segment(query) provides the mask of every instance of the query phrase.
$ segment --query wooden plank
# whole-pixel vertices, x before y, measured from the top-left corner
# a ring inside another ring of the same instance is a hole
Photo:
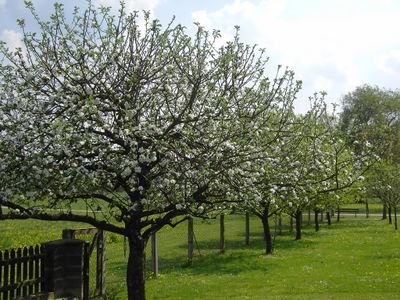
[[[4,254],[4,258],[3,275],[3,287],[7,287],[9,282],[9,266],[7,260],[8,262],[9,256],[9,251],[7,250],[5,250]],[[9,294],[7,289],[4,289],[3,294],[3,299],[8,299],[8,296]]]
[[[44,250],[44,246],[42,243],[40,247],[41,257],[40,267],[41,281],[40,279],[41,285],[41,291],[44,292],[45,286],[44,280],[45,280],[44,274],[45,270],[45,265],[44,261],[45,259]]]
[[[29,255],[28,262],[28,276],[29,280],[30,280],[34,279],[33,274],[34,276],[34,261],[32,257],[34,254],[33,248],[34,247],[30,246],[28,251]],[[30,295],[34,293],[34,287],[33,285],[29,285],[28,289]]]
[[[28,261],[27,257],[28,255],[28,250],[25,246],[23,249],[23,255],[24,259],[22,265],[22,281],[28,280]],[[23,287],[23,291],[22,292],[23,296],[27,296],[28,295],[28,291],[27,286],[24,285]]]
[[[22,250],[23,249],[19,248],[17,250],[17,258],[19,261],[17,265],[16,276],[16,281],[18,285],[16,292],[16,296],[22,296],[22,289],[20,284],[22,281]]]
[[[3,258],[3,254],[1,250],[0,251],[0,287],[3,286],[2,278],[3,276],[2,277],[3,271],[3,262],[2,264]],[[2,298],[1,291],[0,293],[0,298]]]
[[[36,245],[34,249],[34,277],[35,279],[39,279],[40,277],[40,250],[38,245]],[[39,281],[35,281],[34,287],[34,291],[35,293],[39,293],[41,291],[39,287],[40,287]]]
[[[10,296],[9,294],[10,299],[14,299],[15,297],[15,291],[16,287],[15,282],[15,270],[16,262],[15,257],[16,259],[16,254],[15,249],[11,249],[10,256],[10,273],[9,284],[11,288],[10,289]]]

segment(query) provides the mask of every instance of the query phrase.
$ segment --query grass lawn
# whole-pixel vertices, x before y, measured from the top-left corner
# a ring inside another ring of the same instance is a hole
[[[323,222],[320,232],[316,233],[312,226],[304,226],[303,240],[295,241],[288,228],[284,228],[283,235],[276,236],[274,253],[270,256],[265,256],[261,225],[257,219],[251,218],[251,233],[250,246],[244,245],[244,218],[240,216],[226,216],[226,254],[219,253],[219,225],[217,221],[209,221],[195,220],[195,232],[197,244],[192,268],[186,265],[186,247],[187,231],[186,224],[182,224],[173,229],[167,227],[158,233],[160,277],[154,280],[149,269],[146,285],[147,299],[391,299],[396,299],[400,293],[400,234],[390,225],[376,217],[367,219],[363,216],[343,216],[340,223],[333,222],[330,227]],[[83,225],[67,223],[52,223],[28,220],[29,221],[0,221],[0,249],[34,244],[38,242],[59,238],[63,228],[86,227]],[[123,251],[124,245],[122,237],[107,233],[107,288],[111,299],[126,299],[125,282],[126,258]],[[150,242],[147,254],[150,258]]]

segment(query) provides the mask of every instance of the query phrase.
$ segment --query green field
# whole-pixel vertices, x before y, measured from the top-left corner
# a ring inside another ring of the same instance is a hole
[[[244,225],[244,217],[238,215],[226,216],[226,254],[219,253],[219,223],[214,220],[195,220],[196,246],[193,267],[186,266],[187,244],[187,228],[185,223],[175,228],[166,228],[158,233],[160,275],[158,279],[152,279],[149,260],[146,289],[147,299],[391,299],[396,299],[400,293],[400,234],[378,216],[371,217],[367,219],[363,216],[343,216],[339,223],[333,222],[331,226],[323,223],[320,231],[316,234],[312,225],[304,227],[303,239],[295,242],[293,234],[286,225],[281,235],[276,236],[274,253],[270,256],[263,255],[264,247],[260,223],[256,218],[251,218],[251,233],[250,246],[245,246]],[[55,223],[28,220],[24,221],[0,221],[0,249],[30,245],[49,240],[60,238],[62,229],[86,226],[72,223]],[[111,299],[126,299],[125,282],[126,257],[124,257],[124,243],[121,237],[107,233],[107,289]],[[147,256],[150,257],[150,243]]]

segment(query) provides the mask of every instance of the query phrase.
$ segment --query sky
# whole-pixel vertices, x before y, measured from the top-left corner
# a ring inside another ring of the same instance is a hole
[[[125,0],[127,9],[132,10],[148,10],[165,25],[175,16],[175,22],[185,25],[189,31],[194,30],[194,22],[198,22],[209,30],[216,29],[221,31],[224,40],[230,40],[236,25],[240,26],[241,41],[251,44],[256,44],[265,50],[270,59],[265,74],[272,76],[275,72],[278,65],[287,66],[296,73],[296,78],[303,81],[303,88],[296,101],[296,110],[301,113],[306,111],[309,106],[308,98],[317,92],[327,92],[326,102],[339,104],[342,97],[359,86],[365,84],[376,85],[380,87],[395,90],[400,87],[400,0]],[[0,39],[6,42],[12,47],[20,45],[20,31],[15,21],[19,18],[26,19],[28,26],[33,23],[29,12],[25,9],[23,0],[0,0]],[[52,12],[54,0],[32,0],[39,14],[45,18]],[[61,0],[67,11],[71,11],[73,6],[79,6],[83,8],[87,5],[87,0]],[[104,5],[118,8],[120,0],[91,0],[96,5]]]

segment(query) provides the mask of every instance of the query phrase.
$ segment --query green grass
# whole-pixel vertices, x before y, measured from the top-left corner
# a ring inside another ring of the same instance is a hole
[[[186,250],[187,228],[185,223],[174,229],[166,228],[158,233],[160,278],[156,279],[151,278],[148,260],[148,276],[146,284],[147,299],[382,299],[397,298],[400,292],[400,234],[391,226],[377,217],[359,217],[343,216],[340,223],[333,222],[330,227],[323,222],[320,232],[316,233],[312,226],[305,226],[302,240],[294,242],[293,235],[286,226],[282,235],[276,237],[274,255],[265,256],[261,225],[257,219],[251,218],[251,235],[250,246],[244,245],[244,218],[240,216],[226,216],[226,254],[219,253],[219,225],[217,221],[209,221],[195,220],[195,233],[198,245],[192,267],[186,266]],[[80,224],[62,223],[52,223],[28,220],[30,221],[0,221],[0,249],[34,244],[43,241],[60,237],[63,228],[85,226]],[[115,298],[126,299],[125,282],[126,259],[123,252],[123,239],[113,234],[107,234],[107,288]]]

